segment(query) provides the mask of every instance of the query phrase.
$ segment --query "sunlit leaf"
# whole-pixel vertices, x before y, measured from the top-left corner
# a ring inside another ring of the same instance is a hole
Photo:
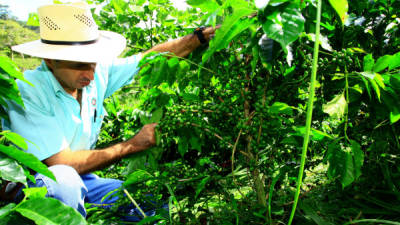
[[[197,184],[195,198],[199,197],[198,196],[201,192],[202,191],[203,191],[207,183],[210,179],[212,177],[208,176],[204,178],[203,178],[198,185]]]
[[[27,150],[28,146],[24,138],[18,134],[13,132],[8,131],[4,131],[0,133],[2,136],[3,134],[5,138],[12,142],[12,143],[25,150]]]
[[[234,13],[225,19],[223,24],[221,26],[215,33],[215,37],[210,41],[208,50],[204,53],[202,59],[203,63],[207,61],[215,52],[224,48],[228,46],[228,45],[234,37],[242,32],[248,28],[255,20],[250,18],[240,19],[243,17],[249,15],[255,11],[249,8],[239,8],[235,9]]]
[[[388,67],[391,62],[391,61],[393,57],[392,55],[387,55],[383,56],[377,59],[377,60],[373,68],[373,71],[378,73],[379,72],[380,72]]]
[[[16,207],[15,210],[24,216],[32,220],[39,225],[69,225],[73,224],[80,225],[87,224],[86,220],[82,216],[79,212],[72,208],[68,206],[53,198],[34,198],[23,202]]]
[[[392,70],[399,67],[400,65],[400,52],[399,52],[394,55],[393,56],[390,61],[389,64],[389,70]]]
[[[346,20],[347,20],[348,16],[347,11],[348,13],[348,1],[346,0],[329,0],[329,1],[331,5],[335,10],[338,14],[343,25]]]
[[[128,176],[127,175],[126,181],[122,184],[125,186],[129,186],[134,184],[141,183],[150,179],[153,177],[150,173],[144,170],[138,170],[132,173]]]
[[[20,150],[19,150],[13,146],[8,146],[0,145],[0,152],[1,152],[12,158],[16,160],[21,164],[26,166],[33,170],[46,176],[54,180],[56,180],[56,179],[53,174],[50,170],[48,170],[47,166],[40,161],[33,155],[29,153],[24,152]]]
[[[344,92],[340,93],[342,94],[337,95],[330,101],[322,106],[323,112],[327,113],[328,114],[333,118],[339,119],[340,120],[344,115],[348,106],[344,95]]]
[[[217,7],[220,7],[216,1],[214,0],[186,0],[187,4],[193,6],[191,7],[196,7],[201,9],[201,11],[205,13],[206,12],[213,12],[219,8]]]
[[[0,177],[5,180],[9,181],[22,183],[27,186],[26,177],[23,169],[15,160],[5,156],[6,155],[0,154]]]
[[[291,115],[293,114],[293,110],[291,106],[290,106],[285,103],[279,102],[275,102],[270,106],[269,111],[272,114],[284,114]]]
[[[287,46],[298,38],[303,31],[304,27],[305,20],[296,4],[290,4],[281,11],[276,11],[267,17],[267,21],[261,26],[268,37],[273,39],[281,44],[282,48],[286,53],[287,49]]]

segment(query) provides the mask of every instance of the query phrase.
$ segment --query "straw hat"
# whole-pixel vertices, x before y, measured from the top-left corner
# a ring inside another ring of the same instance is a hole
[[[121,35],[114,32],[106,31],[99,31],[90,11],[88,4],[84,2],[79,3],[47,5],[38,8],[38,13],[40,25],[40,35],[41,39],[23,44],[12,46],[12,50],[25,54],[41,58],[64,60],[83,62],[97,62],[106,59],[114,58],[120,55],[126,46],[126,39]]]

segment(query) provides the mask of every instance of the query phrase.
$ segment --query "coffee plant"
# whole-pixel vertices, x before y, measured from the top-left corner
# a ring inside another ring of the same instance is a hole
[[[146,54],[140,63],[141,69],[134,82],[107,99],[105,106],[109,115],[105,119],[97,146],[99,148],[131,138],[144,124],[158,122],[157,146],[135,155],[97,173],[102,176],[123,179],[125,183],[120,191],[109,195],[119,195],[120,199],[111,209],[88,205],[88,224],[121,224],[121,217],[128,215],[123,206],[138,203],[138,216],[144,219],[138,223],[201,224],[352,224],[358,223],[399,224],[400,201],[399,132],[400,107],[398,103],[400,89],[399,16],[400,2],[393,0],[334,1],[292,0],[249,1],[241,0],[186,0],[191,7],[185,11],[176,10],[168,0],[111,1],[91,0],[92,7],[101,5],[101,11],[95,13],[95,20],[101,29],[122,33],[128,39],[128,47],[123,56],[135,54],[168,40],[191,34],[196,27],[222,25],[207,46],[202,46],[184,59],[167,52]],[[3,218],[23,216],[42,224],[15,205],[5,205]],[[23,149],[21,138],[3,131],[3,137]],[[26,172],[17,180],[3,171],[1,179],[22,182],[30,175]],[[18,166],[44,172],[20,159]],[[154,216],[146,216],[140,212],[154,209]],[[2,151],[6,160],[19,158]],[[22,203],[31,211],[37,210],[26,206],[29,198]]]

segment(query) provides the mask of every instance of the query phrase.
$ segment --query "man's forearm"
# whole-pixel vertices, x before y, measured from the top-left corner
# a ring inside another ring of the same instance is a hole
[[[101,150],[83,150],[71,151],[70,149],[66,149],[44,160],[44,162],[47,166],[51,166],[61,164],[70,166],[74,168],[79,174],[83,174],[91,172],[105,167],[131,154],[135,153],[140,152],[149,148],[155,144],[154,127],[155,129],[156,124],[151,124],[143,127],[141,131],[131,139],[127,141],[119,143]]]
[[[184,57],[186,56],[193,51],[198,47],[201,45],[200,41],[197,36],[193,34],[190,34],[178,39],[177,39],[164,43],[155,46],[149,50],[145,52],[145,54],[151,52],[155,51],[158,52],[170,52],[180,57]],[[216,28],[210,27],[205,28],[203,31],[204,38],[208,41],[210,40],[212,34],[213,36],[216,29],[220,27],[218,25]]]

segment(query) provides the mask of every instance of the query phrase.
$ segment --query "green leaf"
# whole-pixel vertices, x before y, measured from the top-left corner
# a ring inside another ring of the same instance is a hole
[[[293,113],[292,107],[286,104],[287,103],[278,102],[274,102],[269,108],[269,113],[274,114],[283,114],[292,115]]]
[[[357,179],[361,174],[361,168],[363,164],[364,160],[364,154],[359,143],[353,140],[350,140],[352,153],[354,159],[355,179]]]
[[[186,2],[193,7],[198,8],[200,8],[203,13],[210,12],[212,12],[211,13],[215,11],[220,7],[216,1],[214,0],[187,0]]]
[[[356,179],[361,175],[361,168],[363,164],[364,159],[364,155],[359,144],[351,139],[350,142],[350,146],[343,146],[339,143],[336,142],[329,145],[328,147],[327,156],[326,156],[329,163],[328,173],[328,177],[331,179],[338,178],[342,184],[343,188],[351,184]]]
[[[26,187],[27,186],[26,177],[23,168],[13,159],[9,158],[2,154],[0,154],[0,177],[5,180],[10,181],[23,183]]]
[[[324,112],[330,115],[330,117],[335,118],[340,120],[344,115],[348,106],[344,94],[344,92],[340,93],[342,94],[337,95],[330,101],[322,106],[323,112]]]
[[[369,54],[365,56],[364,57],[363,64],[364,62],[363,67],[364,71],[372,71],[374,67],[375,62],[374,61],[373,56],[372,58],[372,54]]]
[[[4,206],[5,207],[0,208],[0,219],[1,219],[8,214],[15,208],[16,204],[14,203],[10,203]]]
[[[156,215],[154,216],[148,216],[140,221],[140,222],[137,223],[137,225],[152,224],[159,224],[157,223],[153,223],[157,221],[165,219],[160,215]]]
[[[377,60],[373,68],[373,72],[378,72],[376,73],[380,72],[388,67],[391,62],[391,61],[393,57],[392,55],[387,55],[383,56],[377,59]]]
[[[0,56],[0,66],[8,75],[17,79],[19,79],[27,83],[32,86],[34,85],[28,81],[25,79],[22,73],[18,68],[16,64],[7,57],[3,56]]]
[[[137,170],[129,175],[126,180],[123,184],[125,186],[129,186],[134,184],[141,183],[150,179],[153,177],[150,173],[144,170]]]
[[[380,95],[381,97],[380,91],[380,87],[383,88],[385,87],[382,76],[379,75],[379,74],[372,72],[360,72],[359,75],[361,75],[363,77],[367,78],[367,79],[373,88],[377,96],[379,101],[380,101]],[[369,87],[367,83],[364,80],[364,83],[366,83],[366,87],[369,93]]]
[[[320,46],[324,49],[328,51],[333,51],[333,49],[330,45],[329,43],[329,39],[326,36],[320,35],[319,42]],[[306,35],[308,38],[310,40],[314,42],[315,42],[315,34],[313,33],[311,33]]]
[[[125,1],[121,0],[111,0],[111,3],[115,11],[116,15],[124,15],[125,10],[127,6],[127,3]]]
[[[190,143],[191,148],[194,149],[199,150],[197,151],[201,152],[201,146],[202,146],[200,142],[200,139],[196,136],[192,136],[189,141]]]
[[[188,141],[186,137],[179,137],[178,146],[178,152],[182,155],[180,156],[184,156],[184,155],[188,150]]]
[[[329,1],[331,5],[335,10],[339,16],[342,23],[343,25],[346,20],[347,20],[348,16],[347,11],[348,13],[348,1],[346,0],[329,0]]]
[[[163,115],[163,109],[161,108],[157,108],[154,112],[153,110],[151,117],[148,121],[148,123],[156,123],[160,122],[161,119]]]
[[[153,86],[161,84],[166,78],[167,80],[167,75],[168,69],[167,71],[168,66],[168,62],[166,58],[162,56],[161,56],[159,61],[153,66],[151,77],[151,83]]]
[[[242,32],[247,29],[250,25],[254,23],[255,18],[251,19],[246,17],[245,19],[241,19],[242,17],[247,16],[255,12],[253,9],[247,8],[239,8],[235,9],[234,13],[225,19],[224,22],[219,29],[217,29],[215,33],[215,37],[209,42],[209,47],[207,51],[203,54],[202,58],[202,62],[205,63],[215,52],[224,48],[228,46],[228,45],[234,37]]]
[[[167,80],[169,85],[171,86],[176,80],[176,75],[179,69],[179,62],[178,58],[174,57],[168,60],[168,62],[169,71],[168,72],[168,76]]]
[[[400,52],[399,52],[394,55],[393,56],[390,61],[389,64],[389,70],[392,70],[399,67],[400,65]]]
[[[3,136],[14,144],[23,149],[26,150],[28,149],[28,146],[25,141],[26,139],[19,135],[19,134],[8,131],[4,131],[0,133],[1,135],[5,135]]]
[[[198,185],[197,184],[195,198],[197,199],[198,196],[205,187],[207,183],[210,179],[212,177],[208,176],[204,178],[203,178]]]
[[[29,16],[27,21],[27,25],[30,26],[38,26],[36,27],[40,26],[38,14],[36,13],[29,13]]]
[[[46,196],[47,192],[47,191],[46,187],[35,187],[31,188],[24,188],[23,191],[25,195],[26,200],[27,199],[40,198],[44,198]]]
[[[13,146],[8,146],[0,145],[0,152],[1,152],[12,158],[16,160],[21,164],[26,166],[33,170],[46,176],[54,180],[56,180],[56,179],[53,174],[50,170],[48,170],[47,166],[40,161],[33,155],[29,153],[26,153],[20,150],[19,150]]]
[[[179,62],[179,67],[177,75],[178,80],[182,80],[187,74],[190,68],[190,65],[184,60],[183,60]]]
[[[283,50],[287,53],[287,46],[298,38],[303,31],[304,27],[305,20],[296,4],[290,4],[284,7],[282,11],[275,11],[267,17],[267,21],[262,25],[263,30],[269,38],[273,39],[281,44]]]
[[[316,141],[320,141],[324,139],[326,137],[330,139],[332,139],[332,136],[322,131],[312,128],[311,131],[310,136],[312,140]],[[294,130],[297,132],[292,135],[299,136],[304,136],[306,128],[303,126],[300,127],[294,127]]]
[[[14,209],[25,217],[29,218],[39,225],[72,225],[70,224],[79,225],[87,224],[87,223],[84,217],[74,209],[70,207],[65,205],[58,200],[51,198],[35,198],[28,200],[21,203]]]

